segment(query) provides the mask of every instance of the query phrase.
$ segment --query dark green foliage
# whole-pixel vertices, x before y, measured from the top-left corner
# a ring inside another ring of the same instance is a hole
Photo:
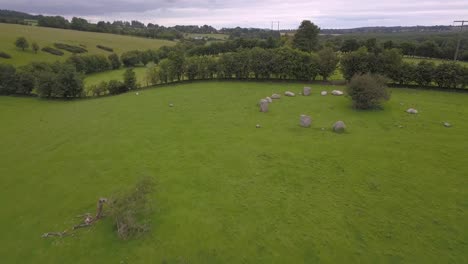
[[[113,52],[114,51],[113,48],[108,47],[101,45],[97,45],[96,47],[103,50],[110,52]]]
[[[11,94],[15,93],[16,89],[16,81],[15,77],[16,69],[12,66],[8,64],[0,64],[0,94],[5,95]]]
[[[463,67],[458,64],[454,62],[450,63],[445,63],[439,64],[436,68],[434,76],[434,80],[435,82],[439,87],[456,88],[458,84],[462,84],[463,83],[463,79],[462,75],[464,71]]]
[[[31,94],[31,93],[35,86],[35,83],[36,79],[33,72],[30,67],[26,66],[23,66],[18,69],[16,76],[16,93],[18,94],[27,95]]]
[[[110,54],[108,57],[109,63],[110,61],[111,68],[115,70],[115,69],[119,69],[120,68],[122,63],[121,62],[117,54],[113,53],[114,54]]]
[[[349,95],[353,101],[354,107],[358,109],[371,109],[381,107],[381,103],[389,99],[390,95],[388,91],[387,92],[386,79],[380,75],[364,74],[362,75],[355,75],[351,80],[347,87],[347,91]]]
[[[146,177],[139,180],[136,185],[126,191],[118,193],[112,196],[109,202],[109,207],[110,215],[114,222],[117,234],[118,234],[119,238],[126,240],[126,239],[135,238],[149,231],[149,220],[151,212],[150,194],[154,189],[154,183],[152,179],[148,177]]]
[[[107,86],[109,93],[113,95],[123,93],[127,91],[128,91],[124,83],[120,81],[115,80],[111,80],[107,85]]]
[[[10,59],[11,57],[12,56],[7,53],[2,51],[0,51],[0,52],[0,58]]]
[[[75,54],[79,53],[83,53],[87,52],[87,49],[83,48],[84,47],[75,46],[67,44],[59,43],[54,43],[54,46],[55,48],[65,50]]]
[[[343,43],[340,50],[343,52],[348,52],[355,51],[360,48],[360,45],[356,39],[346,39]]]
[[[124,66],[127,67],[132,67],[136,66],[141,63],[141,52],[139,51],[127,51],[129,52],[124,52],[121,56],[121,60]]]
[[[25,74],[34,76],[35,81],[34,81],[37,94],[41,97],[52,98],[69,98],[80,97],[83,92],[83,75],[78,73],[73,65],[66,63],[57,62],[52,64],[40,63],[33,63],[22,68],[22,72]],[[24,83],[29,83],[31,77],[19,76],[24,79]],[[30,86],[24,87],[21,89],[30,89]]]
[[[15,42],[15,46],[18,48],[22,49],[23,51],[29,47],[29,42],[25,39],[27,38],[22,37],[18,37]]]
[[[137,82],[136,75],[133,69],[134,68],[128,68],[124,73],[124,86],[125,86],[127,90],[133,90],[137,88]]]
[[[71,56],[71,57],[67,59],[67,62],[73,65],[74,65],[78,72],[81,72],[87,74],[106,71],[111,69],[111,65],[108,59],[103,55],[97,54],[92,54],[94,55],[75,56]]]
[[[50,47],[45,47],[41,49],[42,51],[55,55],[59,56],[63,56],[64,54],[65,53],[61,51]]]
[[[324,78],[322,79],[327,80],[329,76],[333,74],[333,73],[336,69],[339,60],[334,51],[330,48],[326,48],[321,50],[318,52],[318,66],[319,74]]]
[[[317,43],[317,36],[319,32],[319,28],[311,22],[307,20],[301,22],[301,24],[295,34],[293,40],[293,44],[294,48],[300,49],[300,50],[309,52],[313,50],[313,49]]]
[[[434,77],[435,69],[435,64],[432,62],[426,61],[422,61],[417,64],[415,71],[414,79],[417,84],[421,86],[425,86],[430,85]]]
[[[320,32],[320,28],[318,27],[310,21],[308,20],[304,20],[299,27],[295,35],[294,34],[293,45],[294,47],[303,51],[310,52],[315,49],[316,46],[318,42],[318,33]]]
[[[366,48],[361,48],[356,51],[348,53],[343,55],[340,62],[341,64],[341,70],[346,80],[350,80],[354,76],[357,74],[362,74],[370,71],[371,60]]]

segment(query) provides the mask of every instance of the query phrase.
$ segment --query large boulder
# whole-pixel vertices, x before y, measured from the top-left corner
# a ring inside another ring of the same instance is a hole
[[[323,96],[325,96],[329,93],[326,91],[322,91],[321,94]]]
[[[342,91],[338,90],[333,90],[331,93],[333,94],[331,95],[340,96],[344,94]]]
[[[266,97],[265,99],[269,102],[267,103],[272,103],[273,101],[271,97]]]
[[[311,88],[309,87],[303,87],[303,92],[301,93],[305,96],[309,96],[311,93]]]
[[[345,123],[342,121],[337,121],[333,126],[332,128],[334,132],[339,133],[341,133],[345,131],[346,127]]]
[[[274,94],[270,97],[273,99],[279,99],[282,97],[278,94]]]
[[[417,110],[413,108],[408,108],[410,109],[406,110],[407,113],[412,114],[418,114],[418,110]]]
[[[260,111],[261,112],[268,112],[268,106],[269,104],[267,100],[266,99],[262,99],[259,101]]]
[[[285,96],[293,97],[296,95],[294,93],[290,91],[286,91],[284,94],[285,94]]]
[[[301,115],[300,118],[300,125],[303,127],[310,127],[311,125],[312,120],[310,116],[305,115]]]

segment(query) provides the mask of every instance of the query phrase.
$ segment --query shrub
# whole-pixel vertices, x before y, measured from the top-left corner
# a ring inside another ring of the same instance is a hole
[[[134,187],[125,192],[119,193],[113,196],[109,201],[109,207],[110,215],[114,222],[117,233],[120,238],[125,240],[127,239],[136,237],[148,231],[149,231],[149,215],[151,212],[151,207],[149,201],[149,196],[153,189],[154,184],[151,178],[145,177],[138,181]]]
[[[141,52],[137,51],[130,51],[123,53],[121,56],[121,60],[125,67],[132,67],[137,65],[141,63]]]
[[[366,74],[362,75],[355,75],[351,80],[348,86],[348,95],[352,98],[355,108],[360,109],[369,109],[376,108],[380,107],[382,102],[389,99],[390,95],[387,89],[386,82],[386,78],[379,75]]]
[[[10,59],[11,57],[12,56],[2,51],[0,51],[0,58]]]
[[[119,69],[121,66],[121,62],[117,54],[113,53],[108,56],[108,59],[110,63],[112,69]]]
[[[108,47],[100,45],[97,45],[96,47],[103,50],[110,52],[113,52],[113,48]]]
[[[104,81],[102,81],[97,85],[93,85],[89,90],[92,94],[94,96],[99,96],[107,94],[108,90],[108,83]]]
[[[131,67],[124,72],[124,84],[128,91],[129,90],[133,90],[137,88],[137,82],[136,75],[133,69]]]
[[[37,54],[38,50],[40,49],[39,45],[35,42],[33,42],[32,45],[32,49],[35,54]]]
[[[444,63],[440,64],[436,67],[434,76],[434,80],[440,88],[456,88],[458,84],[462,84],[462,76],[463,68],[457,63],[452,62],[450,63]]]
[[[86,49],[82,47],[76,46],[60,43],[54,43],[54,47],[57,47],[55,48],[60,49],[68,51],[72,53],[84,53],[88,51]]]
[[[6,95],[15,93],[16,88],[16,81],[15,79],[16,69],[12,66],[8,64],[0,64],[0,94],[6,94]]]
[[[59,56],[63,56],[65,54],[61,51],[50,47],[45,47],[41,49],[42,51],[55,55]]]
[[[115,80],[110,80],[107,86],[109,93],[110,94],[114,94],[112,95],[123,93],[127,91],[128,91],[126,87],[123,82]]]

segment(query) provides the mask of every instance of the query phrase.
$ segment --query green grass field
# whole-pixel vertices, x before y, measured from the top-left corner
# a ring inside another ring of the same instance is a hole
[[[0,254],[3,263],[329,263],[468,263],[468,165],[466,161],[468,120],[468,94],[392,88],[392,98],[381,111],[357,111],[352,109],[348,97],[318,96],[320,91],[344,88],[339,86],[313,87],[313,95],[309,97],[282,98],[271,105],[269,113],[260,113],[256,105],[259,98],[287,90],[299,92],[304,84],[221,82],[198,82],[157,88],[105,98],[73,101],[50,101],[33,98],[0,97],[0,175],[2,216],[0,220]],[[154,177],[158,185],[152,199],[155,205],[151,232],[139,240],[119,241],[108,218],[91,228],[78,231],[73,237],[43,239],[41,233],[64,230],[77,222],[76,215],[94,211],[96,200],[128,186],[144,175]],[[345,134],[336,134],[329,129],[336,120],[343,120],[349,127]],[[310,114],[314,120],[311,128],[299,128],[299,114]],[[421,112],[410,116],[403,111],[413,106]],[[452,122],[453,128],[444,128],[442,121]]]
[[[114,70],[98,73],[87,75],[84,80],[85,86],[96,85],[103,81],[118,80],[123,81],[123,77],[125,70],[127,69],[123,68],[122,69]],[[137,83],[141,86],[149,86],[147,85],[145,75],[146,77],[146,67],[136,67],[134,69],[137,79]]]
[[[59,60],[63,60],[72,54],[66,51],[64,56],[57,56],[41,51],[36,54],[30,49],[24,52],[15,47],[14,43],[17,37],[24,36],[30,43],[34,41],[38,43],[41,48],[47,46],[53,47],[55,42],[76,45],[85,45],[89,54],[111,54],[108,52],[97,48],[96,45],[102,45],[113,48],[116,53],[120,54],[125,51],[139,49],[137,50],[156,49],[164,45],[168,46],[175,45],[175,42],[164,40],[160,40],[110,34],[76,31],[42,27],[7,24],[0,23],[0,51],[4,51],[12,56],[11,60],[0,58],[0,63],[9,63],[15,65],[23,65],[33,61],[44,62],[53,62]]]

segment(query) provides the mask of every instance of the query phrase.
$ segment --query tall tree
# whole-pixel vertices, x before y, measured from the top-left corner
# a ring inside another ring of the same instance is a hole
[[[27,40],[25,39],[27,38],[22,37],[18,37],[15,42],[15,46],[18,48],[21,48],[23,51],[29,47],[29,44]]]
[[[318,64],[319,74],[323,77],[324,81],[327,81],[328,77],[334,72],[337,66],[339,60],[334,51],[330,48],[325,48],[318,52],[319,63]]]
[[[315,48],[318,42],[318,35],[320,31],[320,28],[308,20],[304,20],[299,27],[294,37],[293,41],[293,45],[294,47],[303,51],[310,52]]]
[[[137,84],[136,75],[133,69],[134,68],[129,68],[125,71],[124,76],[124,83],[125,87],[129,90],[133,90],[137,88]]]

